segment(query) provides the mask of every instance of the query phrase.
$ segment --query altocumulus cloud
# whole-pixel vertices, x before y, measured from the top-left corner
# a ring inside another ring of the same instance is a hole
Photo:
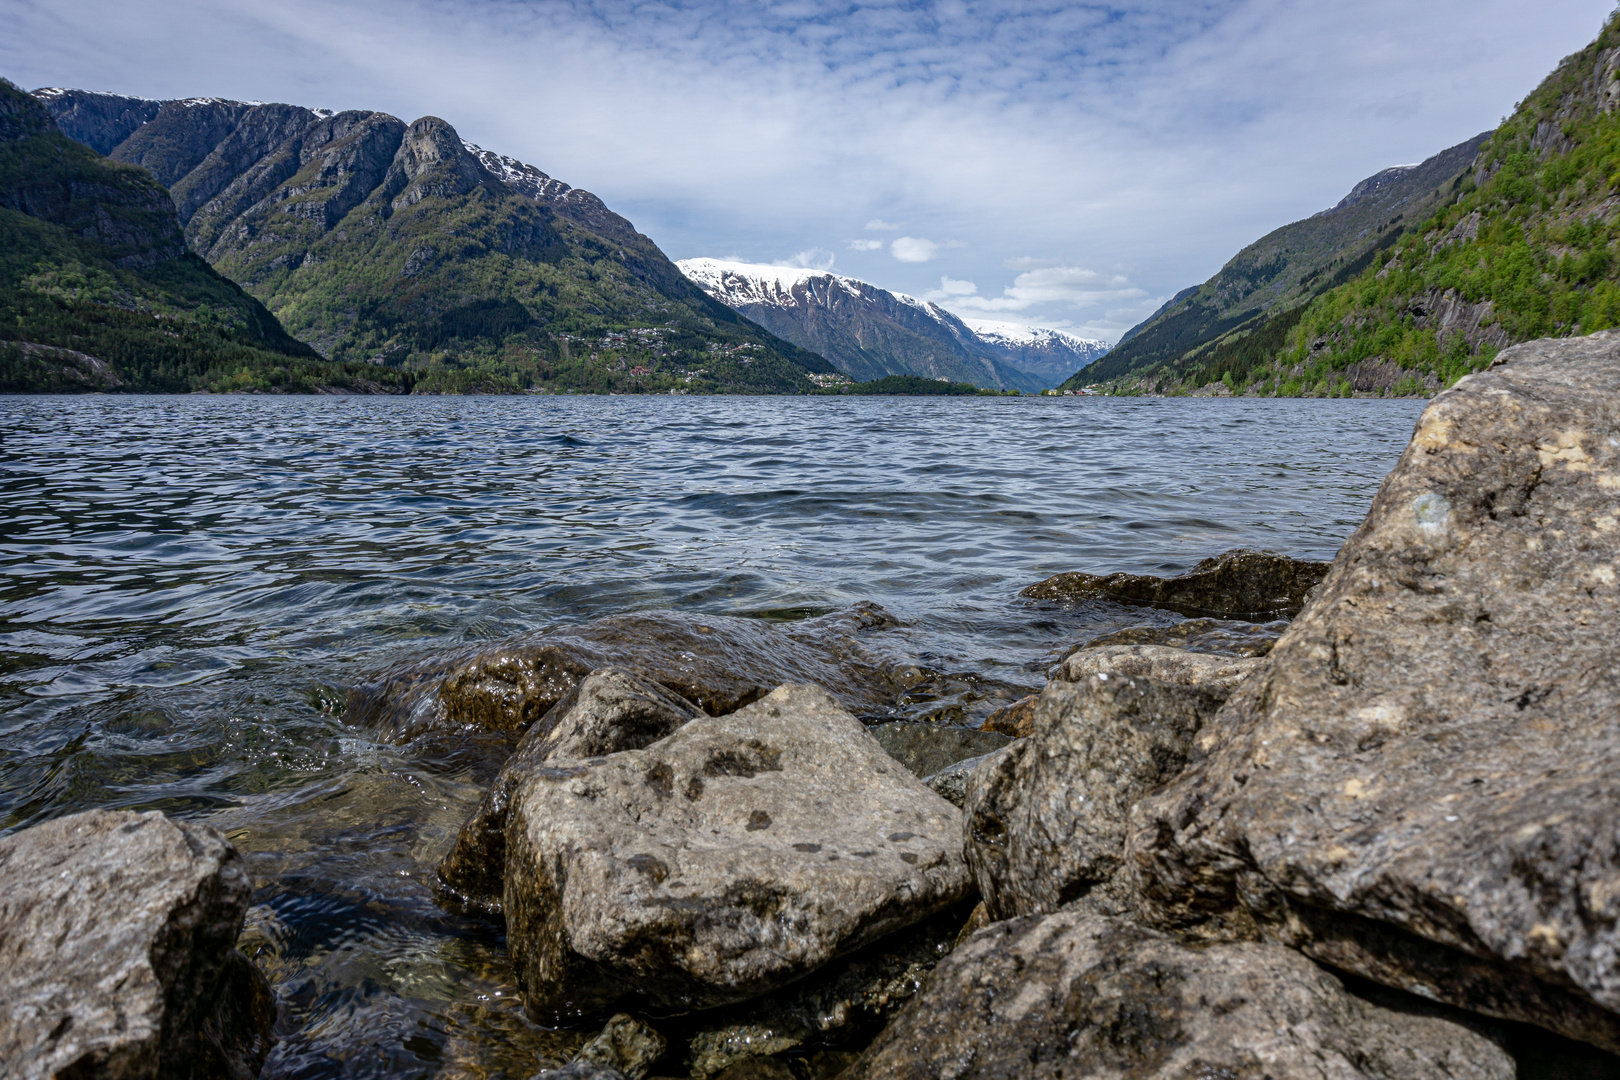
[[[1491,126],[1563,56],[1591,39],[1612,0],[1340,0],[1116,0],[1112,3],[963,0],[750,4],[716,0],[154,0],[0,0],[0,73],[28,86],[71,85],[158,97],[214,95],[445,117],[466,137],[596,192],[677,258],[728,251],[758,262],[784,251],[846,250],[844,271],[904,291],[928,291],[940,274],[988,285],[977,301],[1026,321],[1081,318],[1114,337],[1155,298],[1206,277],[1241,246],[1272,228],[1332,204],[1356,181],[1390,164],[1417,160]],[[1028,252],[1048,262],[1008,277],[1007,258]],[[839,241],[862,233],[904,233],[875,247]],[[924,248],[919,238],[945,236],[963,246]],[[1058,271],[1102,267],[1091,282]]]

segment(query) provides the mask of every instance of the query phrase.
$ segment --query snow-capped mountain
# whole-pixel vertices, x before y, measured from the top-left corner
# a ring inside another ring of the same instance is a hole
[[[1046,378],[1050,386],[1056,386],[1085,366],[1108,352],[1111,347],[1106,341],[1081,337],[1061,330],[1033,327],[999,321],[968,318],[962,320],[985,344],[997,350],[1005,361],[1016,368]]]
[[[826,271],[700,258],[678,261],[679,268],[706,293],[788,341],[818,353],[854,379],[865,381],[891,374],[909,374],[963,381],[984,387],[1035,390],[1056,385],[1107,346],[1054,331],[1030,330],[1006,323],[980,324],[996,328],[987,336],[939,305]]]

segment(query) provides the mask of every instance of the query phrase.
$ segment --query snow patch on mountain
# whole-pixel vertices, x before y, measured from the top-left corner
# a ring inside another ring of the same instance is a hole
[[[1061,343],[1078,352],[1104,352],[1110,347],[1106,341],[1080,337],[1061,330],[1035,327],[1001,321],[962,317],[962,321],[982,340],[995,346],[1013,348],[1044,347]]]

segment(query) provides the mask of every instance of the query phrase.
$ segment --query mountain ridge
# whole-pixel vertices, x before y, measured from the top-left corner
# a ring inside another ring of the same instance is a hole
[[[1019,340],[1009,329],[1017,324],[995,323],[1001,332],[983,335],[965,320],[933,302],[884,289],[862,280],[824,270],[700,258],[678,261],[679,268],[711,296],[783,338],[819,353],[846,375],[863,382],[895,375],[911,375],[969,383],[985,388],[1036,391],[1057,383],[1107,345],[1055,331],[1032,332]]]
[[[821,357],[779,339],[712,299],[688,281],[652,242],[593,195],[556,180],[537,168],[465,142],[442,118],[424,117],[409,124],[385,113],[199,97],[158,101],[48,87],[34,94],[70,133],[110,147],[109,157],[145,168],[170,189],[192,248],[273,311],[290,332],[328,357],[413,372],[433,386],[510,384],[511,388],[664,391],[811,392],[808,373],[833,370]]]

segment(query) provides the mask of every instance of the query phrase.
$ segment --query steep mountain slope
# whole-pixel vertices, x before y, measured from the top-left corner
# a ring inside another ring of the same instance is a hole
[[[963,319],[982,344],[997,351],[1003,361],[1016,368],[1044,380],[1043,386],[1056,386],[1080,369],[1107,353],[1111,347],[1105,341],[1080,337],[1058,330],[1031,327],[993,320]]]
[[[1069,386],[1155,371],[1174,376],[1198,364],[1222,344],[1249,334],[1270,318],[1363,271],[1406,230],[1455,197],[1457,183],[1489,133],[1449,148],[1419,164],[1389,168],[1360,182],[1334,207],[1276,230],[1243,249],[1205,284],[1183,292],[1148,320],[1128,333],[1106,358],[1089,366]]]
[[[866,382],[889,375],[914,375],[970,383],[983,388],[1037,390],[1056,382],[1049,376],[1009,360],[1026,349],[983,340],[958,317],[936,305],[831,272],[709,259],[688,259],[677,265],[712,297],[783,338],[822,355],[849,377]],[[1038,356],[1041,348],[1032,344],[1028,350]]]
[[[1480,147],[1466,174],[1453,183],[1456,195],[1404,233],[1369,265],[1302,307],[1285,312],[1156,384],[1158,390],[1189,390],[1219,380],[1230,392],[1279,395],[1428,394],[1487,364],[1501,347],[1538,337],[1572,335],[1620,326],[1620,263],[1614,242],[1620,238],[1620,16],[1611,16],[1594,42],[1565,60]]]
[[[832,371],[823,359],[780,340],[713,300],[689,282],[649,239],[591,195],[554,180],[535,168],[464,143],[447,122],[430,116],[408,125],[387,114],[362,111],[332,113],[293,106],[202,98],[154,103],[71,90],[35,91],[69,134],[105,144],[120,135],[109,156],[144,168],[170,189],[191,248],[263,302],[293,334],[333,359],[366,361],[419,374],[419,389],[522,387],[646,390],[809,391],[806,371]]]
[[[47,110],[10,83],[0,79],[0,388],[9,391],[256,389],[305,390],[338,386],[373,388],[403,382],[398,376],[330,365],[290,337],[264,307],[187,250],[171,197],[146,171],[119,164],[64,136]]]

